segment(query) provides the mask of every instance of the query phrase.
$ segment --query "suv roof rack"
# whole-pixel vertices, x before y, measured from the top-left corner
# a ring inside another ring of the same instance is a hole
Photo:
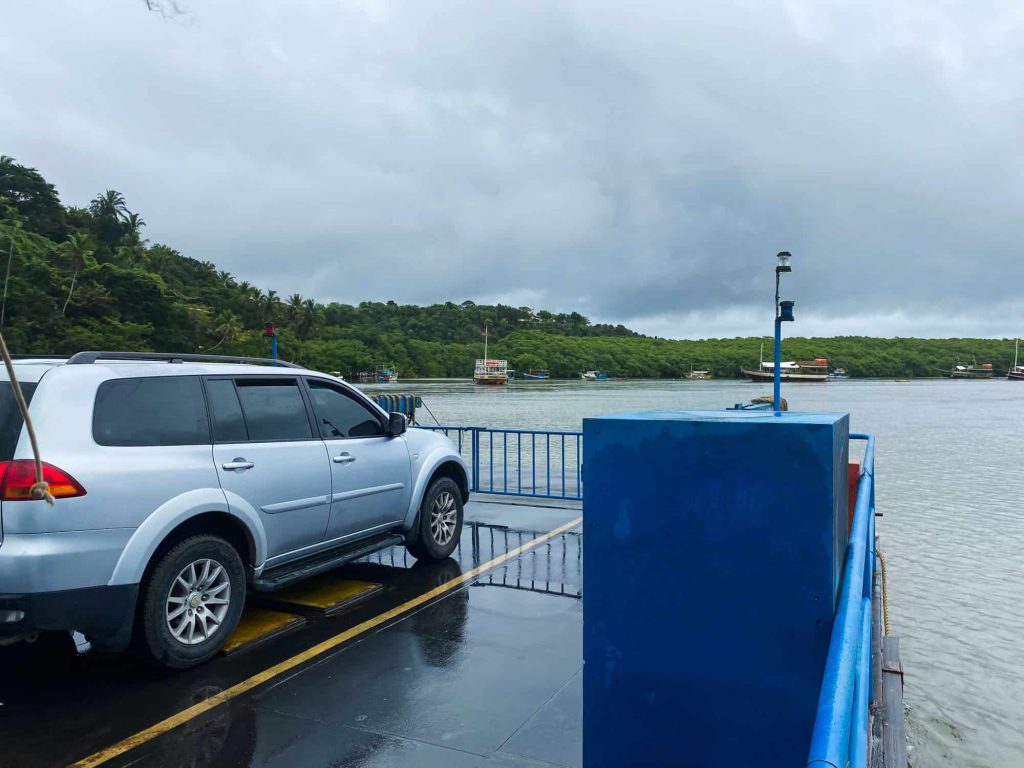
[[[200,362],[211,362],[266,365],[300,369],[304,367],[291,362],[266,358],[220,355],[180,353],[122,352],[106,351],[81,351],[67,358],[67,364],[93,364],[100,360],[145,361],[165,361],[169,363]]]

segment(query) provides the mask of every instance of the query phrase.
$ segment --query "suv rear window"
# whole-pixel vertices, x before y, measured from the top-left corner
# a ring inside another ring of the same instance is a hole
[[[161,446],[207,444],[211,443],[208,420],[200,380],[190,376],[116,379],[103,382],[97,392],[93,422],[93,437],[98,444],[109,446]]]
[[[243,379],[236,379],[237,392],[240,400],[250,441],[284,441],[309,439],[313,437],[305,404],[296,379]]]
[[[7,461],[13,459],[23,425],[23,420],[14,393],[13,385],[9,381],[0,383],[0,461]],[[36,388],[36,383],[29,383],[21,382],[21,388],[27,403],[31,403],[32,396]]]

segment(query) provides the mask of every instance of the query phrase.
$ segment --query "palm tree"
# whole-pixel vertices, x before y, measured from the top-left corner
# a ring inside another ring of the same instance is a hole
[[[281,305],[281,301],[276,291],[271,289],[267,291],[262,300],[261,309],[264,322],[274,322]]]
[[[230,288],[235,287],[236,282],[231,273],[223,270],[219,270],[216,275],[220,281],[225,287]]]
[[[66,310],[71,299],[79,271],[85,267],[87,261],[92,255],[94,251],[91,240],[87,234],[81,233],[72,233],[67,240],[59,246],[61,253],[67,261],[69,266],[73,269],[73,275],[68,295],[62,309],[62,315],[66,315]]]
[[[294,323],[298,318],[298,314],[302,307],[303,303],[303,299],[300,294],[295,293],[290,296],[287,301],[288,312],[289,320]]]
[[[130,265],[139,265],[145,261],[145,251],[148,240],[142,239],[140,232],[141,228],[145,223],[141,216],[135,213],[128,213],[124,223],[128,230],[121,239],[121,244],[116,250],[117,257],[124,263]]]
[[[138,239],[141,227],[145,226],[145,222],[142,218],[140,214],[128,212],[125,222],[128,225],[129,237],[133,236]]]
[[[296,326],[296,330],[300,338],[306,338],[315,330],[322,320],[322,316],[321,307],[312,299],[307,299],[302,302],[298,309],[298,315],[295,322]]]
[[[90,206],[90,210],[95,216],[112,220],[120,220],[127,216],[128,212],[125,199],[123,195],[115,190],[107,190],[92,200]]]
[[[220,336],[220,340],[205,352],[209,352],[219,347],[226,341],[233,341],[240,337],[243,333],[244,329],[238,316],[229,311],[223,311],[215,318],[213,332],[215,336]]]

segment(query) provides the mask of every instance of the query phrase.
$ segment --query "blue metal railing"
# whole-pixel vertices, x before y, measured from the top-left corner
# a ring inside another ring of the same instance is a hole
[[[442,432],[452,439],[470,470],[470,484],[473,492],[503,495],[571,499],[582,499],[582,432],[551,430],[498,429],[464,426],[424,426],[420,427]]]
[[[869,707],[873,699],[871,666],[872,662],[872,591],[875,557],[874,437],[862,434],[851,434],[850,438],[866,442],[849,542],[846,550],[837,611],[834,620],[807,763],[808,768],[866,768],[868,756],[868,737]]]

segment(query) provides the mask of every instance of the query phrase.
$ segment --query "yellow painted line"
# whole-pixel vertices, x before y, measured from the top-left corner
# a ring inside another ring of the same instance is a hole
[[[327,612],[335,610],[343,604],[381,590],[382,584],[351,580],[341,580],[336,576],[319,576],[263,597],[270,602],[318,609]]]
[[[285,630],[307,623],[305,618],[292,614],[258,608],[247,607],[244,611],[237,626],[222,648],[222,653],[229,654],[251,643],[280,633]]]
[[[334,636],[241,682],[81,760],[73,764],[72,768],[92,768],[123,754],[241,695],[374,628],[411,610],[497,566],[530,550],[578,526],[583,521],[580,516],[443,584],[425,593]]]

